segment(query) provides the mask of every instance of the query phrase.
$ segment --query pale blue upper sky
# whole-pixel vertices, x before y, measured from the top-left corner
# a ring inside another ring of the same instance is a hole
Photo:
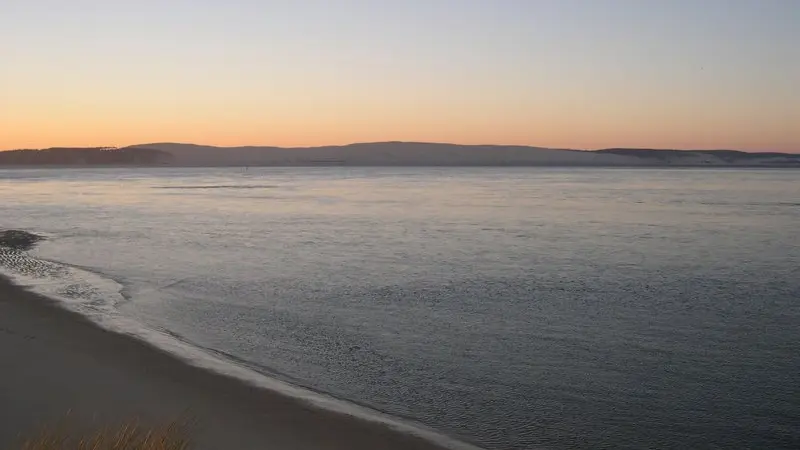
[[[373,0],[237,0],[221,1],[199,0],[1,0],[0,17],[0,148],[58,145],[118,145],[152,141],[192,141],[213,144],[261,144],[298,145],[377,140],[416,140],[524,144],[561,147],[651,146],[800,151],[800,0]]]

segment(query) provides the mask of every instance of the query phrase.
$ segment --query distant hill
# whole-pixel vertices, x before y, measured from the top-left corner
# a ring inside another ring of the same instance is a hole
[[[40,165],[73,166],[117,165],[142,166],[162,165],[177,166],[594,166],[623,167],[669,166],[684,167],[711,166],[800,167],[800,154],[772,153],[752,153],[730,150],[670,150],[627,148],[615,148],[592,151],[557,149],[523,146],[473,145],[409,142],[379,142],[334,146],[287,148],[281,147],[220,147],[173,143],[158,143],[138,145],[122,148],[55,148],[43,150],[25,150],[0,152],[0,165]]]
[[[38,150],[16,150],[0,152],[0,165],[5,166],[136,166],[163,165],[172,163],[174,158],[171,154],[160,150],[147,148],[127,148],[121,149],[106,147],[98,147],[96,148],[53,148]]]
[[[333,146],[292,148],[272,147],[217,147],[186,144],[164,143],[147,144],[140,147],[163,150],[174,156],[176,165],[197,166],[323,166],[328,165],[351,166],[531,166],[554,165],[588,165],[621,164],[631,158],[625,156],[605,155],[573,150],[564,150],[519,146],[468,145],[404,142],[381,142]]]
[[[609,149],[595,151],[544,148],[525,146],[474,145],[408,142],[379,142],[334,146],[290,148],[276,147],[219,147],[172,143],[156,143],[130,147],[156,149],[168,152],[174,156],[174,164],[185,166],[317,166],[330,165],[353,166],[635,166],[742,166],[795,167],[800,166],[800,155],[777,153],[751,153],[729,150],[698,151],[694,150]]]

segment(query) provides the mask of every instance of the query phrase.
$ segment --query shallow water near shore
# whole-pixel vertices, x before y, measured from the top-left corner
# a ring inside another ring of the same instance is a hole
[[[795,228],[800,219],[800,171],[767,170],[311,168],[299,169],[135,169],[0,170],[0,228],[26,229],[47,235],[31,256],[90,276],[72,281],[74,299],[88,315],[117,316],[227,357],[266,375],[416,422],[489,449],[582,448],[796,447],[800,441],[800,370],[800,243]],[[19,270],[14,256],[0,257],[6,271]],[[50,296],[67,285],[53,283]]]

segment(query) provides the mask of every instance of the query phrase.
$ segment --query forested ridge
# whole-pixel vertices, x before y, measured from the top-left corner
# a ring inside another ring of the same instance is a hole
[[[52,148],[37,150],[32,149],[14,150],[0,152],[0,165],[68,165],[160,165],[169,164],[172,160],[172,155],[164,151],[146,148],[130,148],[94,147],[92,148]]]

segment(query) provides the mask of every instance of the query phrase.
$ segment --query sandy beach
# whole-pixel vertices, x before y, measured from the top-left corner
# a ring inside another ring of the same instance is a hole
[[[77,314],[61,309],[50,300],[15,286],[0,276],[0,449],[13,449],[21,437],[35,432],[44,424],[56,423],[68,415],[70,423],[80,428],[117,424],[136,417],[144,424],[165,422],[191,416],[190,436],[196,449],[433,449],[438,447],[422,439],[397,432],[385,426],[314,408],[300,401],[277,393],[251,387],[223,376],[192,367],[138,340],[103,330]]]

